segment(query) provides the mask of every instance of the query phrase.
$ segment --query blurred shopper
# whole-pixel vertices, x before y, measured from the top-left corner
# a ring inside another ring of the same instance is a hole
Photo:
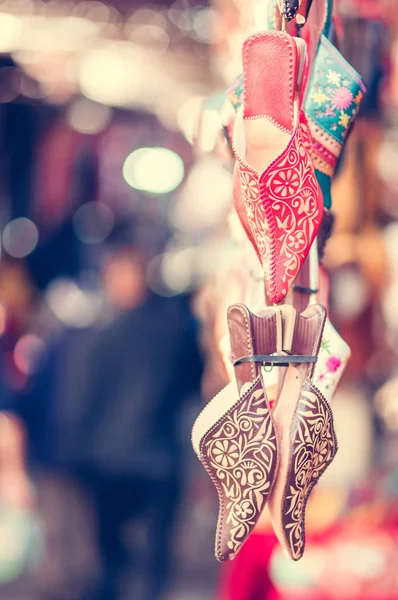
[[[181,489],[181,457],[177,435],[178,417],[185,399],[199,387],[201,368],[193,320],[186,299],[168,299],[153,295],[147,289],[143,262],[138,254],[120,250],[107,265],[104,274],[105,288],[121,315],[100,332],[89,354],[87,365],[87,386],[82,395],[78,422],[70,434],[72,456],[75,451],[77,472],[90,489],[97,508],[98,533],[104,568],[100,589],[87,597],[108,600],[125,597],[116,594],[120,579],[140,570],[142,591],[133,593],[136,599],[154,600],[160,597],[166,586],[170,558],[171,534]],[[133,520],[143,526],[145,533],[141,545],[129,549],[126,526]]]
[[[178,427],[185,401],[199,388],[202,366],[196,339],[197,334],[188,299],[184,297],[166,298],[155,295],[148,290],[145,277],[145,262],[139,252],[132,249],[122,249],[115,252],[105,265],[103,282],[110,304],[107,324],[98,328],[63,332],[61,340],[49,350],[47,360],[30,394],[24,398],[21,412],[26,422],[35,461],[56,473],[62,472],[73,476],[89,494],[95,508],[97,533],[102,565],[102,576],[96,585],[90,585],[84,594],[84,600],[158,600],[167,588],[173,538],[172,533],[182,487],[181,456]]]

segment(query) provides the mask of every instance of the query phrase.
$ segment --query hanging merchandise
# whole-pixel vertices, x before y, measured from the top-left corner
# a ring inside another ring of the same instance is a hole
[[[324,11],[318,14],[312,19],[310,14],[305,28],[300,32],[308,40],[310,58],[315,48],[315,55],[305,95],[303,107],[311,133],[312,153],[316,176],[323,192],[325,208],[330,209],[332,203],[331,194],[331,180],[345,140],[359,110],[366,91],[362,78],[349,64],[328,39],[332,31],[332,4],[329,0],[318,5],[324,4]],[[229,89],[227,93],[236,111],[241,107],[243,95],[243,75],[240,75]],[[305,35],[307,27],[309,28],[309,35]],[[320,36],[315,33],[321,28]]]
[[[319,230],[323,212],[322,194],[316,179],[310,155],[308,130],[305,118],[299,106],[300,98],[296,91],[301,86],[306,62],[305,43],[283,32],[266,32],[250,37],[244,44],[243,51],[245,103],[235,122],[233,143],[240,186],[234,185],[234,204],[243,226],[257,253],[264,270],[266,293],[270,302],[279,303],[284,299],[299,271]],[[277,63],[279,78],[273,76]]]
[[[228,271],[223,264],[223,281],[240,283],[223,287],[219,298],[216,339],[230,382],[206,406],[196,420],[192,433],[193,448],[216,488],[219,500],[215,553],[218,561],[233,559],[266,511],[282,548],[291,559],[298,560],[304,554],[306,504],[314,486],[333,461],[337,451],[337,442],[330,402],[350,356],[350,349],[327,318],[328,276],[324,270],[320,273],[319,261],[332,228],[331,199],[331,181],[348,133],[358,112],[365,90],[362,79],[330,42],[333,9],[332,0],[269,0],[266,10],[267,31],[251,33],[243,43],[242,52],[243,72],[225,93],[236,112],[226,126],[226,141],[235,158],[232,184],[235,215],[229,219],[232,239],[236,248]]]

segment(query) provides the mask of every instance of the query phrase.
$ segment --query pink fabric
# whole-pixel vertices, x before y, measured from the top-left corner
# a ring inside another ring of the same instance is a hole
[[[258,534],[254,533],[249,538],[239,553],[234,560],[223,564],[221,568],[221,578],[216,600],[281,600],[281,596],[279,595],[270,578],[269,573],[269,566],[271,557],[277,542],[274,534]]]

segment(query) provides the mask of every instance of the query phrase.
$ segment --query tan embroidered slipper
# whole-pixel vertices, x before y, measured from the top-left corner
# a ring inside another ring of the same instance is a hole
[[[216,558],[221,561],[233,559],[256,525],[264,507],[275,477],[277,466],[277,452],[275,430],[262,381],[260,364],[248,362],[235,367],[236,380],[224,388],[204,409],[196,421],[192,433],[192,441],[195,452],[215,485],[219,499],[219,515],[217,527],[215,550]],[[261,340],[261,351],[272,354],[276,349],[277,316],[274,310],[270,310],[261,318],[253,316],[244,305],[234,305],[228,310],[228,321],[233,359],[252,355],[257,351],[255,339]]]
[[[319,304],[311,306],[300,315],[290,306],[281,307],[283,324],[283,348],[287,353],[301,357],[300,362],[295,363],[295,356],[287,356],[288,360],[294,360],[289,365],[284,379],[282,389],[273,414],[280,450],[279,457],[280,461],[277,477],[268,499],[268,505],[274,530],[283,548],[293,560],[299,560],[303,555],[305,543],[305,512],[307,500],[314,486],[333,459],[337,451],[337,443],[330,406],[313,381],[314,370],[321,342],[326,316],[326,309]]]

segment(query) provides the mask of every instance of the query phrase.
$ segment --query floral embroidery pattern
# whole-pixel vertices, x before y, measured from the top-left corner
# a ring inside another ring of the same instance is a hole
[[[244,91],[244,79],[243,74],[240,74],[226,91],[228,97],[235,110],[237,111],[241,105]]]
[[[362,91],[358,91],[357,95],[356,96],[354,101],[358,106],[361,103],[364,96],[364,93]]]
[[[285,152],[260,176],[237,156],[240,169],[241,194],[246,210],[245,223],[242,219],[241,210],[237,211],[243,226],[250,229],[250,239],[259,256],[263,266],[268,297],[272,302],[279,303],[285,296],[306,257],[319,228],[323,210],[323,201],[321,192],[314,173],[311,157],[308,151],[309,144],[309,135],[304,115],[301,115],[301,122]],[[241,199],[235,198],[235,206],[240,205]],[[239,194],[239,190],[234,191]]]
[[[321,351],[326,352],[330,355],[331,353],[329,347],[330,349],[330,340],[323,337],[322,341],[321,342]]]
[[[350,90],[346,87],[342,87],[338,89],[333,95],[331,101],[332,107],[338,109],[346,110],[350,107],[353,101],[353,96]]]
[[[328,96],[322,91],[320,91],[318,90],[311,95],[311,99],[319,106],[325,104],[328,99]]]
[[[326,400],[308,380],[305,390],[304,388],[297,408],[296,419],[293,429],[293,443],[291,461],[291,469],[287,480],[283,511],[285,536],[294,560],[298,560],[304,552],[305,538],[305,510],[307,500],[312,489],[335,456],[337,451],[337,442],[334,428],[332,412]]]
[[[336,114],[334,110],[331,107],[327,106],[325,112],[325,116],[329,117],[334,117]]]
[[[335,373],[340,367],[342,363],[341,359],[339,357],[335,356],[331,356],[326,362],[326,366],[329,372]]]
[[[337,72],[330,69],[329,69],[327,74],[326,77],[327,81],[331,84],[336,86],[340,86],[341,75]]]
[[[213,452],[215,461],[219,463],[224,467],[233,466],[239,456],[238,447],[234,444],[229,443],[227,440],[223,440],[216,443]]]
[[[279,177],[275,182],[275,192],[280,194],[282,197],[291,196],[296,192],[299,185],[299,178],[297,173],[290,169],[289,170],[280,172]]]
[[[258,187],[258,183],[255,178],[253,178],[251,174],[243,172],[241,175],[241,181],[242,191],[247,198],[251,200],[255,200],[258,195],[259,191]]]
[[[216,554],[219,559],[225,560],[234,556],[253,529],[257,522],[266,501],[273,480],[276,463],[276,441],[274,427],[261,382],[258,378],[248,393],[244,395],[231,411],[201,441],[201,460],[217,487],[220,501],[220,512],[218,525]]]
[[[329,402],[332,400],[334,393],[343,373],[350,356],[351,352],[349,347],[329,321],[330,320],[326,320],[324,332],[320,350],[314,374],[314,379],[323,395]]]
[[[357,113],[365,91],[365,87],[360,77],[326,38],[322,36],[320,44],[315,61],[313,70],[316,83],[310,86],[310,91],[305,102],[305,112],[308,118],[312,120],[324,131],[332,135],[336,141],[342,144]]]

